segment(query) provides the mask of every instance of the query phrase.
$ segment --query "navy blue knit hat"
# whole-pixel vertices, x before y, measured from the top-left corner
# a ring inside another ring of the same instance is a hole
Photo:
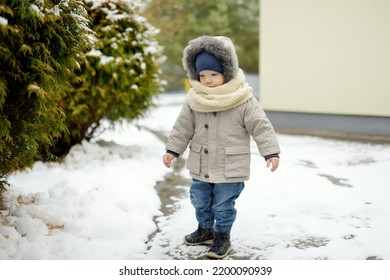
[[[195,63],[198,76],[200,72],[204,70],[211,70],[220,73],[220,74],[224,74],[223,68],[220,62],[216,57],[216,56],[206,51],[203,51],[196,56],[196,60]]]

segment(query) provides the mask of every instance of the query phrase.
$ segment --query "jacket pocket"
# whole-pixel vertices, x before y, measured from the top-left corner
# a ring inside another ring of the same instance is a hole
[[[249,176],[250,170],[250,146],[238,146],[234,147],[225,147],[225,178],[238,177],[245,177]]]
[[[201,159],[201,145],[195,143],[191,143],[189,147],[190,151],[189,152],[189,156],[187,162],[187,169],[191,172],[197,175],[201,174],[200,173]]]

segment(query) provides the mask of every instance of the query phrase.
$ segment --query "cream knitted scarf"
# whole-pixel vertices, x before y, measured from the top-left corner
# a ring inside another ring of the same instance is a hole
[[[217,87],[211,87],[203,86],[199,81],[193,80],[189,80],[192,87],[189,91],[187,97],[187,101],[192,110],[199,112],[216,112],[231,109],[244,103],[253,96],[252,89],[246,81],[243,71],[240,68],[238,74],[231,80],[229,82]]]

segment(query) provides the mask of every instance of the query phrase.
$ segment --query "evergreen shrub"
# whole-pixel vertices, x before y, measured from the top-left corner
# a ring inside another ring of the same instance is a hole
[[[159,77],[161,72],[160,67],[164,59],[162,49],[155,38],[159,31],[152,26],[140,15],[143,3],[138,0],[127,1],[119,0],[102,0],[98,1],[84,0],[90,17],[95,34],[93,47],[86,55],[86,61],[81,65],[81,69],[72,83],[73,87],[64,99],[61,105],[66,114],[66,125],[70,134],[63,133],[52,152],[58,156],[66,154],[71,147],[85,139],[90,140],[105,119],[111,123],[121,120],[132,120],[141,116],[153,103],[153,97],[162,91],[163,82]]]
[[[21,168],[30,167],[39,156],[39,150],[48,157],[47,149],[55,142],[57,137],[66,132],[65,115],[59,104],[70,85],[73,73],[82,61],[83,55],[90,45],[92,31],[89,27],[88,15],[82,2],[78,1],[54,0],[1,0],[0,5],[0,193],[5,190],[7,176],[12,172]]]

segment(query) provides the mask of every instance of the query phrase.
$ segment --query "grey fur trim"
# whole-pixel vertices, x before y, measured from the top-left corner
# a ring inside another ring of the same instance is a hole
[[[225,84],[226,83],[233,79],[237,74],[239,70],[238,59],[236,53],[235,48],[232,42],[229,38],[221,36],[212,36],[204,35],[192,40],[191,40],[185,48],[183,52],[182,64],[185,71],[187,71],[187,76],[191,79],[198,80],[198,75],[196,70],[195,61],[196,57],[200,52],[205,51],[209,52],[216,56],[219,61],[220,61],[224,71]]]

